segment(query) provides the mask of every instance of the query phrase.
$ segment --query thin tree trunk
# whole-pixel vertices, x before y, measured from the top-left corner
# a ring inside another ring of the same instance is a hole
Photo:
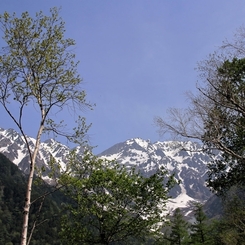
[[[36,143],[35,146],[34,151],[31,157],[30,170],[27,186],[26,193],[25,204],[23,214],[22,237],[21,235],[21,245],[26,245],[27,243],[27,236],[29,219],[29,215],[31,199],[32,186],[35,168],[36,157],[39,149],[41,136],[44,128],[43,123],[40,124],[42,125],[40,125],[36,139]]]
[[[34,231],[37,225],[37,221],[40,215],[41,210],[46,196],[44,195],[42,199],[41,203],[39,207],[37,217],[36,215],[36,220],[35,220],[30,233],[28,240],[27,245],[29,245]],[[45,221],[41,222],[42,223],[48,220],[43,220]]]

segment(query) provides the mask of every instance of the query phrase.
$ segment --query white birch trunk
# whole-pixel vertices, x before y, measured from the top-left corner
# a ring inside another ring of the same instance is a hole
[[[35,169],[35,165],[36,159],[40,144],[41,137],[44,127],[42,122],[36,138],[36,142],[35,146],[34,151],[31,157],[30,170],[26,192],[25,203],[23,214],[22,234],[21,239],[21,245],[26,245],[27,243],[28,228],[29,218],[29,213],[31,202],[31,198],[32,186]]]

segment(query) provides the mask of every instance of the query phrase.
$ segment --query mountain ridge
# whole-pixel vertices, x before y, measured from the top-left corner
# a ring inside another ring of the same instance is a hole
[[[186,142],[172,141],[157,142],[153,143],[149,140],[143,140],[139,138],[134,138],[117,144],[102,152],[99,156],[112,160],[115,160],[129,168],[133,167],[137,170],[140,170],[143,175],[147,176],[152,174],[162,167],[166,168],[171,174],[175,173],[176,179],[180,181],[180,185],[175,187],[171,192],[172,197],[170,200],[172,209],[179,207],[187,207],[189,201],[194,201],[205,202],[212,194],[205,184],[207,173],[207,164],[209,160],[209,156],[201,152],[201,145],[190,141]],[[184,149],[190,149],[188,151]]]
[[[180,185],[175,187],[171,192],[172,197],[170,200],[168,209],[171,210],[179,207],[186,208],[189,201],[195,201],[204,202],[212,195],[205,184],[207,169],[207,163],[210,159],[207,155],[200,151],[201,147],[198,143],[191,142],[169,141],[158,141],[152,144],[150,140],[146,140],[139,138],[133,138],[122,142],[118,143],[99,154],[98,156],[104,158],[111,160],[116,160],[119,164],[123,164],[127,168],[134,168],[145,176],[153,175],[159,168],[164,167],[171,174],[175,173],[176,179],[180,181]],[[26,174],[29,166],[28,162],[29,156],[22,136],[12,129],[4,129],[0,128],[0,151],[19,167]],[[60,163],[62,168],[65,168],[66,161],[66,157],[70,150],[67,146],[60,143],[52,139],[41,142],[39,153],[37,157],[37,167],[41,168],[43,166],[48,170],[43,173],[43,179],[48,178],[48,174],[50,169],[48,164],[51,155]],[[27,137],[32,149],[35,143],[35,138]],[[78,154],[83,153],[78,148]],[[186,150],[188,147],[189,151]]]

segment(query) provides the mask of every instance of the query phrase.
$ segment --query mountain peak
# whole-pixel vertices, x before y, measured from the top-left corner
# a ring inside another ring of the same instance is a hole
[[[178,141],[167,141],[151,143],[151,140],[144,140],[140,138],[133,138],[115,145],[100,154],[100,157],[106,158],[111,160],[115,160],[127,168],[134,168],[139,171],[145,176],[149,176],[153,174],[162,167],[168,170],[170,174],[174,173],[177,180],[181,181],[180,185],[175,187],[170,193],[173,197],[171,205],[176,207],[178,206],[183,207],[187,206],[188,201],[193,200],[200,201],[202,202],[208,199],[212,194],[206,186],[206,182],[207,162],[209,162],[209,157],[201,151],[201,147],[198,143],[189,141],[184,142]]]
[[[133,138],[126,141],[127,146],[128,145],[131,145],[135,143],[142,147],[143,148],[147,148],[150,143],[151,145],[151,141],[149,140],[145,140],[141,138]]]
[[[5,130],[0,127],[0,151],[19,167],[22,171],[27,172],[29,171],[29,154],[27,149],[26,144],[21,135],[17,133],[14,129],[9,129]],[[50,154],[57,160],[61,163],[61,167],[65,168],[66,156],[69,151],[68,147],[52,139],[50,139],[41,143],[38,153],[36,166],[40,168],[44,166],[48,171],[49,169]],[[31,151],[34,150],[36,139],[26,136],[29,143]],[[49,173],[46,171],[46,175]]]
[[[170,203],[171,207],[186,207],[188,200],[204,201],[210,197],[211,193],[205,184],[207,168],[207,163],[211,159],[201,151],[201,146],[193,142],[166,141],[153,143],[149,140],[145,140],[141,138],[133,138],[117,144],[102,152],[98,157],[106,158],[109,160],[115,160],[129,169],[134,168],[145,176],[149,176],[155,173],[162,167],[168,170],[169,174],[175,174],[175,178],[182,183],[175,187],[170,193],[173,197]],[[29,155],[24,141],[22,136],[12,129],[5,130],[0,127],[0,151],[19,167],[22,171],[27,172],[29,168]],[[44,167],[48,170],[44,172],[44,178],[48,177],[50,156],[51,155],[60,163],[62,168],[65,169],[66,163],[66,157],[69,153],[70,149],[66,146],[52,139],[41,142],[36,164],[38,168]],[[31,150],[33,149],[35,141],[34,138],[26,137],[30,144]],[[78,154],[82,154],[82,149],[77,148]]]

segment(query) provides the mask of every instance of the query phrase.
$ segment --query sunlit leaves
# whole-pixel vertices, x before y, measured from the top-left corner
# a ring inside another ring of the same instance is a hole
[[[72,162],[70,165],[74,177],[64,174],[61,178],[59,182],[66,186],[66,192],[72,199],[74,205],[68,207],[68,212],[64,217],[62,234],[65,241],[73,242],[71,244],[89,244],[93,243],[110,244],[111,242],[128,241],[132,240],[139,241],[149,234],[156,234],[164,221],[163,213],[168,196],[169,187],[164,186],[163,182],[167,177],[167,172],[164,170],[160,170],[155,174],[147,178],[142,176],[133,169],[126,169],[113,161],[103,160],[89,154],[82,158],[71,158]]]
[[[1,49],[0,62],[0,102],[6,111],[17,126],[21,133],[28,149],[30,160],[30,169],[25,200],[23,225],[21,239],[21,245],[27,244],[27,230],[28,226],[31,195],[33,177],[36,170],[35,164],[43,132],[53,132],[53,136],[57,135],[61,135],[74,142],[80,144],[84,143],[84,137],[88,128],[85,124],[85,119],[80,116],[81,110],[85,108],[92,108],[85,98],[85,93],[80,86],[82,81],[80,76],[77,71],[77,67],[78,63],[75,58],[72,48],[75,44],[74,40],[65,37],[65,26],[63,21],[59,16],[59,11],[56,7],[50,10],[50,16],[45,16],[42,11],[36,14],[35,19],[31,17],[28,12],[25,12],[18,18],[15,13],[11,14],[5,12],[0,17],[0,28],[3,33],[3,39],[7,45]],[[26,106],[32,106],[37,112],[35,120],[39,123],[33,126],[37,129],[36,134],[36,142],[33,150],[27,138],[23,124]],[[78,125],[75,129],[75,132],[65,131],[65,121],[56,122],[54,115],[66,109],[78,116]],[[55,170],[51,160],[51,170]],[[42,169],[38,170],[41,174]]]
[[[24,12],[19,18],[14,14],[5,13],[0,16],[0,22],[1,28],[4,34],[3,38],[7,45],[3,47],[0,57],[0,103],[8,110],[8,104],[13,100],[18,102],[20,107],[19,115],[16,118],[15,122],[21,124],[24,106],[32,102],[39,107],[41,121],[46,126],[45,121],[50,113],[56,113],[63,110],[65,107],[74,112],[86,108],[91,108],[91,104],[87,102],[85,98],[86,94],[81,87],[82,80],[77,71],[78,61],[75,60],[75,55],[72,51],[75,41],[69,38],[65,38],[65,23],[59,16],[59,9],[54,8],[50,10],[50,16],[45,16],[42,11],[38,12],[35,18],[31,17],[28,12]],[[49,120],[47,126],[48,130],[55,128],[56,122],[50,127],[52,120]]]

